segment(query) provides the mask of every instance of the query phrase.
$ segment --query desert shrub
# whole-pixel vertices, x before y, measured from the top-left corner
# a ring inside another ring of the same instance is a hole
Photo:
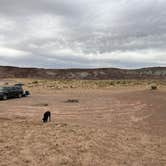
[[[65,102],[70,103],[78,103],[80,101],[76,99],[69,99]]]
[[[44,103],[43,106],[48,106],[48,104],[46,103]]]
[[[128,83],[127,82],[126,80],[122,80],[121,83],[122,84],[124,85]]]
[[[113,82],[112,80],[110,83],[111,86],[114,86],[115,84],[114,80]]]
[[[43,107],[47,107],[48,105],[48,103],[37,103],[39,104],[34,104],[34,106]]]
[[[155,84],[151,84],[151,90],[157,90],[157,85]]]
[[[37,79],[36,81],[33,81],[32,84],[38,84],[38,83]]]
[[[122,81],[118,80],[117,79],[116,84],[120,84],[121,82]]]

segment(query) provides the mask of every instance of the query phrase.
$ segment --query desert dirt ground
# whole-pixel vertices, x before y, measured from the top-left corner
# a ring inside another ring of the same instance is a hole
[[[140,88],[134,88],[97,89],[67,89],[48,91],[43,92],[39,90],[34,91],[29,97],[18,99],[12,99],[4,101],[0,101],[0,166],[57,166],[61,165],[74,166],[158,166],[166,166],[166,90],[162,89],[152,91],[144,87]],[[52,114],[52,121],[43,125],[41,120],[43,113],[49,109]],[[70,103],[64,102],[69,99],[78,99],[79,103]]]

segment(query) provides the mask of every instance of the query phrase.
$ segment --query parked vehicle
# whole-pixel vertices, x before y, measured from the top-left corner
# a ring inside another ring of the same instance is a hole
[[[13,98],[17,97],[19,98],[24,97],[30,95],[29,91],[24,91],[22,87],[23,86],[20,86],[16,84],[15,86],[8,86],[0,87],[0,99],[7,100],[9,98]]]

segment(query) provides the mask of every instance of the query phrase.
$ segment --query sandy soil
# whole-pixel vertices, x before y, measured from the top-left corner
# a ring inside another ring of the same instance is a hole
[[[30,97],[18,99],[12,99],[5,101],[0,101],[0,166],[57,166],[61,165],[74,166],[158,166],[166,166],[166,91],[162,90],[152,91],[144,89],[131,89],[104,89],[73,89],[59,90],[47,93],[33,93]],[[52,122],[45,124],[41,123],[42,115],[46,110],[50,110],[52,114]],[[70,103],[64,102],[69,99],[78,99],[80,103]]]

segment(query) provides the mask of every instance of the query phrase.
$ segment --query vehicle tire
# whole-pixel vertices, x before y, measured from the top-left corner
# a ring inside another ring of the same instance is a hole
[[[24,95],[26,98],[29,94],[30,95],[29,91],[25,91]]]
[[[3,95],[3,100],[7,100],[7,95]]]
[[[21,98],[22,96],[21,92],[19,95],[18,93],[18,98]]]

